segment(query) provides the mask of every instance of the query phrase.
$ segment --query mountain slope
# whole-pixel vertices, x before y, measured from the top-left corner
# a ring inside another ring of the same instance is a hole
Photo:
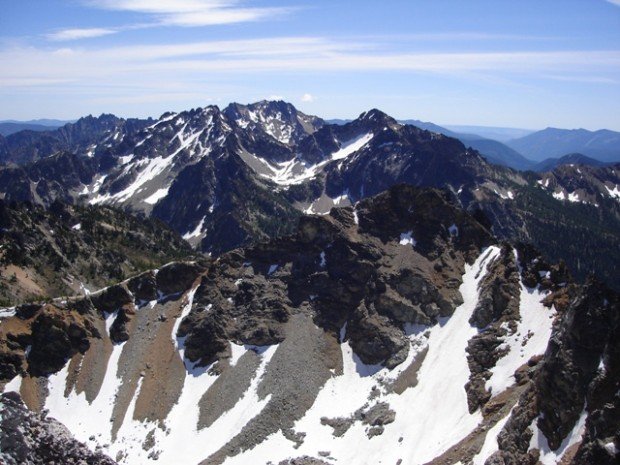
[[[435,132],[460,140],[464,144],[477,150],[491,163],[516,169],[521,170],[531,169],[534,163],[506,145],[502,141],[467,132],[465,132],[468,129],[476,129],[476,127],[462,127],[465,131],[461,132],[457,132],[434,124],[415,120],[405,120],[404,123],[413,125],[430,131]],[[498,130],[505,129],[509,131],[507,128],[495,128]]]
[[[589,131],[584,129],[569,130],[553,128],[547,128],[526,136],[506,142],[506,144],[526,157],[536,161],[541,161],[547,158],[558,157],[571,153],[581,153],[600,161],[607,162],[620,162],[620,133],[608,130]]]
[[[484,139],[470,139],[458,137],[463,143],[477,150],[491,163],[519,170],[526,170],[531,169],[536,163],[509,147],[503,143],[494,140]]]
[[[191,257],[195,254],[186,242],[160,222],[150,219],[138,218],[108,207],[92,207],[68,206],[58,202],[52,204],[48,210],[31,204],[11,203],[0,200],[0,298],[3,305],[12,305],[27,301],[45,299],[62,295],[84,294],[140,271],[158,266],[174,259]]]
[[[540,172],[544,172],[551,171],[561,165],[571,164],[592,166],[597,167],[601,167],[606,165],[606,163],[594,159],[585,155],[578,153],[571,153],[558,158],[549,158],[540,162],[531,168],[533,171]]]
[[[583,288],[572,285],[564,267],[551,265],[530,249],[497,244],[485,228],[456,205],[448,192],[397,186],[352,208],[336,209],[328,216],[303,216],[295,235],[236,250],[204,264],[174,263],[78,300],[20,307],[0,324],[0,371],[5,391],[19,391],[33,410],[45,408],[92,448],[98,445],[120,463],[204,464],[265,463],[305,463],[444,463],[482,463],[492,455],[520,463],[540,457],[545,465],[565,458],[570,464],[581,465],[596,457],[608,464],[617,459],[617,419],[607,406],[618,404],[611,386],[618,382],[618,296],[594,282]],[[566,412],[556,420],[553,411]]]

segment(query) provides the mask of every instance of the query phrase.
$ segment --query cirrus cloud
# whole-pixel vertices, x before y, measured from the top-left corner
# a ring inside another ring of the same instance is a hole
[[[54,41],[66,41],[93,38],[114,34],[119,31],[115,29],[109,28],[70,28],[68,29],[64,29],[53,32],[47,35],[47,39]]]
[[[239,23],[268,19],[280,16],[291,12],[294,8],[286,7],[241,7],[237,6],[239,2],[234,0],[89,0],[86,4],[96,8],[117,11],[124,11],[147,15],[159,25],[170,25],[186,27],[192,27]]]

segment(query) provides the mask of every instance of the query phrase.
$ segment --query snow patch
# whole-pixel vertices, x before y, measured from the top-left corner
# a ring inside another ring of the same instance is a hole
[[[64,394],[69,374],[68,370],[70,361],[58,372],[48,377],[48,387],[49,393],[46,399],[44,408],[49,410],[49,415],[57,419],[65,425],[78,440],[87,442],[91,436],[97,437],[97,442],[101,444],[111,444],[111,428],[101,426],[108,423],[112,417],[118,388],[122,380],[117,375],[118,363],[125,343],[113,345],[112,352],[108,361],[102,385],[96,398],[89,404],[84,392],[77,394],[73,389],[66,398]],[[112,315],[108,315],[107,320],[112,320]]]
[[[554,451],[550,449],[547,439],[537,425],[538,418],[534,419],[530,427],[533,431],[529,450],[536,449],[540,450],[540,456],[539,461],[544,465],[555,465],[560,462],[565,452],[572,446],[580,441],[585,431],[585,424],[587,416],[587,412],[584,408],[578,420],[573,428],[562,442],[558,449]]]
[[[170,186],[167,187],[159,189],[154,193],[150,196],[143,200],[145,201],[143,202],[153,205],[157,203],[158,201],[167,196]]]
[[[410,245],[414,246],[416,245],[416,241],[412,236],[412,232],[414,231],[407,231],[409,232],[401,233],[399,243],[401,245]]]
[[[610,197],[620,200],[620,190],[618,186],[617,185],[612,189],[605,185],[605,187],[608,192]]]
[[[353,153],[361,149],[365,145],[373,138],[374,134],[372,133],[367,133],[356,138],[348,141],[342,144],[340,149],[331,155],[331,160],[340,160],[346,158]]]
[[[247,350],[245,346],[236,344],[234,342],[230,342],[231,350],[231,356],[229,360],[229,364],[231,367],[236,365],[239,359],[245,354]]]
[[[21,375],[17,375],[9,382],[5,385],[3,392],[20,392],[22,381],[22,377]]]
[[[204,216],[200,221],[194,230],[188,232],[182,236],[183,239],[188,240],[197,237],[199,237],[202,232],[206,216]]]
[[[566,193],[563,191],[558,191],[560,192],[556,192],[552,193],[552,195],[555,199],[560,200],[566,200],[567,198]]]
[[[4,308],[0,309],[0,319],[12,317],[16,315],[16,311],[15,307],[12,307],[8,308]]]
[[[505,417],[501,419],[487,432],[483,446],[479,453],[473,457],[472,465],[484,465],[485,461],[498,449],[497,437],[512,414],[512,409]]]
[[[117,201],[122,202],[126,201],[137,193],[139,189],[159,175],[170,166],[174,159],[173,155],[166,158],[160,156],[153,158],[139,160],[127,166],[126,169],[136,167],[144,166],[139,172],[133,182],[120,192],[113,194],[106,193],[102,195],[98,195],[89,202],[92,204],[98,204]]]
[[[517,369],[528,361],[533,356],[543,354],[546,350],[551,333],[553,320],[556,313],[554,309],[548,309],[541,302],[547,294],[535,289],[527,288],[521,283],[520,302],[519,306],[520,318],[516,332],[505,337],[503,347],[509,349],[508,353],[497,361],[496,365],[491,370],[491,377],[486,383],[486,388],[491,389],[493,397],[498,395],[515,382],[514,373]]]

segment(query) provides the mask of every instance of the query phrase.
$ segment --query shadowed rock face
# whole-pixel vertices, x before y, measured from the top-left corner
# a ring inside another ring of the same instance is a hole
[[[514,463],[536,463],[538,449],[528,450],[532,434],[531,425],[535,425],[546,436],[550,450],[556,450],[575,427],[581,414],[585,410],[587,417],[583,439],[575,445],[566,462],[575,465],[618,463],[620,421],[617,391],[620,381],[620,343],[618,337],[620,329],[620,296],[592,278],[583,288],[574,288],[570,291],[571,300],[554,327],[546,352],[541,360],[529,386],[520,399],[505,427],[498,437],[499,450],[486,463],[491,465]]]
[[[99,452],[93,452],[84,444],[75,440],[65,426],[55,420],[29,410],[23,403],[19,395],[13,392],[0,395],[0,461],[7,465],[38,464],[79,464],[100,465],[116,465],[113,460]]]
[[[594,431],[598,425],[605,430],[611,429],[617,432],[620,421],[617,417],[610,425],[605,421],[609,408],[602,402],[601,395],[613,385],[618,385],[620,374],[617,369],[618,365],[618,332],[620,328],[620,300],[617,295],[611,295],[605,287],[592,279],[573,301],[561,323],[557,327],[555,337],[551,338],[540,372],[536,380],[541,416],[538,425],[548,439],[551,449],[557,448],[576,422],[581,412],[585,408],[590,412],[600,410],[598,419],[591,422],[590,429]]]

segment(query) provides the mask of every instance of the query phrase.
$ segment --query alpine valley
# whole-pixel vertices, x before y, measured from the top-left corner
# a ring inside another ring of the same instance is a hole
[[[332,124],[281,101],[263,101],[248,105],[208,106],[146,120],[91,115],[53,130],[21,130],[0,138],[0,292],[4,307],[0,317],[0,464],[219,464],[562,465],[617,464],[620,458],[620,165],[579,154],[529,165],[535,172],[508,167],[529,162],[512,148],[475,139],[456,138],[400,122],[374,108],[354,120]],[[549,151],[536,159],[568,155]]]

